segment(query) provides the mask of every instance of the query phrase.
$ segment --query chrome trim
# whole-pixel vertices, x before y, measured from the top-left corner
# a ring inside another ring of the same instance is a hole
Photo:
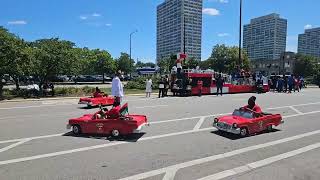
[[[240,134],[240,128],[234,128],[230,125],[229,125],[225,128],[218,126],[218,123],[213,123],[213,127],[214,127],[222,131],[228,132],[234,134]]]

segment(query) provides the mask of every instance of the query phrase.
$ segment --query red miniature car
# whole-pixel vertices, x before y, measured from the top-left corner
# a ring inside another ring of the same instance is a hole
[[[72,128],[72,132],[76,135],[82,134],[110,134],[115,137],[122,135],[126,135],[134,133],[140,133],[142,129],[147,123],[147,117],[144,115],[132,115],[127,114],[128,110],[128,105],[127,103],[122,106],[123,107],[119,106],[115,107],[109,111],[102,109],[94,114],[86,114],[81,117],[77,118],[70,119],[67,125],[67,130]]]
[[[80,104],[85,104],[89,107],[95,107],[100,105],[105,106],[109,106],[114,104],[114,98],[110,96],[104,96],[102,97],[86,97],[80,98],[79,102],[77,103]]]
[[[282,121],[282,117],[280,114],[258,113],[245,109],[238,109],[234,111],[232,115],[224,116],[217,118],[214,119],[214,121],[213,126],[217,128],[218,130],[241,135],[239,136],[244,137],[253,134],[258,133],[265,130],[271,131],[274,127],[284,123],[284,121]]]

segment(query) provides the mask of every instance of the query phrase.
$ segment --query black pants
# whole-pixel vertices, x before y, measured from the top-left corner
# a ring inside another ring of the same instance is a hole
[[[221,96],[222,96],[222,88],[224,87],[220,86],[217,86],[217,96],[219,95],[219,91]]]
[[[164,92],[165,94],[165,89],[159,89],[159,98],[160,98],[165,96]]]
[[[114,103],[113,106],[115,107],[120,106],[121,103],[120,100],[121,102],[120,98],[121,97],[115,97]]]
[[[201,97],[202,95],[202,89],[199,88],[198,92],[198,96]]]

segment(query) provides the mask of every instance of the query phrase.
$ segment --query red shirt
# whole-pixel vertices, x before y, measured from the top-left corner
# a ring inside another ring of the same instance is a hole
[[[94,98],[101,97],[102,97],[102,94],[98,92],[94,92],[93,96]]]
[[[259,105],[255,105],[251,110],[258,113],[262,113],[262,111]],[[247,109],[251,109],[247,107],[249,106],[248,105],[243,108]]]

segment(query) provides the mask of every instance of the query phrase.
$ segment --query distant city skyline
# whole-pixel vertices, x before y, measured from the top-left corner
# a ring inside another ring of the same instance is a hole
[[[287,19],[283,18],[278,14],[273,13],[273,14],[266,15],[252,19],[249,24],[244,25],[243,36],[243,48],[247,53],[250,60],[271,60],[280,59],[281,54],[283,54],[286,50],[287,26]]]
[[[121,52],[125,52],[129,53],[129,33],[137,29],[139,31],[133,37],[132,56],[135,60],[138,58],[143,61],[156,61],[156,7],[166,0],[141,0],[137,1],[127,0],[113,0],[105,1],[93,0],[89,1],[85,0],[70,1],[60,0],[31,0],[27,1],[9,0],[2,0],[0,15],[0,25],[24,39],[30,41],[42,38],[58,37],[75,42],[78,47],[98,48],[107,50],[111,53],[113,57],[119,57]],[[308,29],[314,27],[320,27],[320,12],[318,8],[320,5],[320,1],[308,0],[302,2],[298,0],[258,0],[245,0],[243,3],[243,24],[249,23],[251,19],[272,13],[277,13],[288,20],[287,46],[285,50],[296,52],[298,47],[298,34],[304,33],[304,29]],[[239,9],[239,0],[222,1],[218,0],[203,0],[202,51],[202,60],[206,60],[210,56],[213,46],[217,44],[238,45]]]

